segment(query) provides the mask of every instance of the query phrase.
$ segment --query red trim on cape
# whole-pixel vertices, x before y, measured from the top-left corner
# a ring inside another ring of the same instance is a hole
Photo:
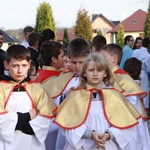
[[[102,95],[102,107],[104,114],[105,117],[108,123],[112,126],[116,128],[121,129],[121,130],[130,128],[140,123],[138,121],[135,123],[129,126],[124,127],[120,127],[116,126],[110,122],[107,116],[104,104],[104,96],[102,92],[102,90],[96,90],[95,88],[91,88],[89,92],[90,92],[90,98],[87,112],[86,113],[85,117],[82,123],[76,126],[71,128],[65,127],[60,124],[54,120],[53,122],[62,128],[66,130],[69,130],[77,128],[84,124],[84,123],[86,120],[89,113],[90,108],[92,100],[92,96],[93,90],[95,90]],[[141,114],[137,119],[136,117],[137,120],[141,118],[142,118]],[[112,90],[115,90],[113,87]]]
[[[88,116],[91,104],[92,100],[92,91],[90,94],[90,97],[87,111],[84,119],[82,123],[75,127],[69,128],[67,128],[59,124],[59,123],[54,120],[53,121],[53,122],[62,128],[67,129],[65,130],[69,130],[77,128],[81,126],[86,120]]]
[[[142,92],[140,93],[130,94],[124,95],[125,97],[132,96],[139,96],[145,94],[146,94],[143,98],[147,96],[147,92]],[[123,93],[122,92],[122,94],[123,94]],[[142,101],[142,98],[141,99]]]
[[[99,90],[99,94],[100,92],[102,96],[102,106],[104,114],[105,117],[108,123],[112,126],[116,128],[121,129],[121,130],[130,128],[140,123],[138,121],[135,123],[129,126],[124,127],[120,127],[116,126],[110,122],[106,113],[105,107],[104,104],[104,93],[103,95],[102,90]],[[140,116],[137,118],[136,117],[137,120],[142,117]]]
[[[5,83],[9,83],[8,80],[1,80],[0,82]]]
[[[54,114],[53,116],[51,116],[45,115],[38,113],[43,117],[49,119],[55,118]]]
[[[8,100],[9,100],[11,95],[13,91],[15,86],[13,86],[12,89],[11,89],[9,94],[4,104],[4,107],[5,109],[8,102]]]
[[[31,80],[29,80],[28,83],[30,84],[34,83],[38,83],[38,82]]]
[[[115,74],[119,74],[117,73],[122,74],[126,74],[128,73],[123,70],[124,69],[119,68],[118,70],[114,71]]]
[[[142,117],[143,120],[147,121],[148,119],[148,117]]]
[[[72,76],[68,81],[61,92],[57,95],[52,97],[53,99],[56,98],[61,95],[69,83],[70,81],[74,76],[74,73]]]
[[[3,115],[8,113],[8,111],[3,111],[5,112],[0,112],[0,115]]]

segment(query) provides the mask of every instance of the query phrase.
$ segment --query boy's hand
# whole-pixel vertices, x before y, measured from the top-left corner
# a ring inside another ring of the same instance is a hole
[[[66,93],[66,98],[75,88],[75,87],[71,87]]]
[[[29,112],[31,120],[35,118],[36,117],[38,113],[36,109],[37,108],[34,108],[29,111]]]

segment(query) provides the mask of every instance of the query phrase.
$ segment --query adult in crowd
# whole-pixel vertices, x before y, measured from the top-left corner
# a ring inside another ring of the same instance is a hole
[[[40,51],[41,46],[43,42],[48,40],[49,41],[53,41],[55,39],[55,35],[54,31],[48,28],[43,30],[39,39],[39,47],[38,45],[39,49],[39,55],[38,60],[40,68],[42,68],[43,64],[43,62],[41,58]],[[39,70],[40,72],[40,69]]]
[[[34,31],[33,27],[29,26],[26,26],[23,30],[24,38],[23,42],[20,44],[27,48],[29,47],[28,38],[29,35]]]
[[[142,47],[142,38],[140,37],[136,37],[133,48],[133,50],[138,49]]]
[[[143,90],[144,90],[148,93],[147,97],[144,98],[144,104],[147,109],[149,106],[149,86],[148,77],[148,73],[150,73],[150,55],[148,51],[149,45],[150,45],[150,41],[149,38],[145,37],[147,38],[145,38],[142,40],[142,44],[143,46],[139,49],[134,50],[131,56],[132,57],[134,57],[142,61],[142,68],[140,78],[141,76],[141,84],[140,84]]]
[[[37,71],[39,66],[37,58],[39,57],[38,46],[40,35],[39,33],[33,32],[29,35],[28,39],[29,45],[28,49],[29,49],[31,55],[31,59],[35,62],[36,67],[36,71]]]
[[[3,47],[4,38],[2,33],[0,32],[0,74],[1,76],[4,72],[4,68],[5,70],[4,65],[3,63],[5,59],[5,51],[1,49],[2,45]]]
[[[132,35],[127,35],[124,39],[124,44],[123,53],[120,65],[120,69],[121,67],[123,70],[124,62],[129,58],[130,58],[133,51],[132,46],[133,48],[134,43],[134,39]]]

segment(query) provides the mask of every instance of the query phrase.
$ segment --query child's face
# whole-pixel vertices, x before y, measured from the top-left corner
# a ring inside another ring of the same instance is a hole
[[[134,38],[132,36],[128,42],[127,40],[127,45],[132,48],[134,44]]]
[[[9,71],[10,76],[17,82],[19,83],[20,82],[25,78],[28,72],[28,70],[30,67],[30,62],[29,62],[26,60],[20,60],[13,58],[12,57],[9,63],[9,65],[5,60],[4,64],[6,69],[10,70]]]
[[[54,58],[53,63],[55,68],[58,69],[62,68],[64,64],[64,51],[62,50],[60,50],[60,54],[58,55],[58,59]]]
[[[75,74],[79,74],[81,71],[84,59],[86,58],[84,57],[74,57],[70,58],[70,66],[72,70]]]
[[[104,70],[97,70],[95,63],[96,62],[90,61],[89,61],[86,69],[85,72],[84,76],[87,78],[88,83],[94,87],[96,87],[98,90],[100,88],[103,82],[104,76],[105,78],[107,74],[106,73]]]
[[[134,45],[136,45],[136,49],[138,49],[142,47],[142,40],[138,40],[136,44]]]
[[[108,63],[110,69],[111,69],[117,65],[117,62],[115,54],[114,56],[111,56],[107,51],[103,50],[99,52],[104,55]]]
[[[71,69],[70,65],[69,58],[68,56],[64,56],[64,67],[63,68],[64,72],[66,72],[70,70]]]

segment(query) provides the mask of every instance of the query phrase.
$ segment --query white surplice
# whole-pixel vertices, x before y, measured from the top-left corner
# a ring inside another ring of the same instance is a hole
[[[147,109],[149,106],[149,86],[148,77],[148,73],[150,73],[150,54],[148,52],[147,48],[143,47],[142,47],[139,49],[134,50],[131,56],[131,57],[135,57],[141,61],[142,63],[141,76],[140,74],[141,79],[141,83],[140,85],[142,89],[148,93],[147,97],[144,98],[144,104]]]
[[[135,150],[150,150],[150,138],[149,134],[147,121],[146,121],[142,118],[141,118],[138,120],[139,124],[138,123],[136,127],[137,131],[137,141],[136,139],[137,149]],[[131,103],[137,110],[141,115],[142,112],[141,107],[141,103],[139,97],[137,96],[128,96],[127,98]]]
[[[62,136],[62,129],[60,128],[59,127],[57,137],[55,150],[63,150],[63,146],[64,147],[66,142],[66,138],[65,138],[63,134]],[[79,77],[73,77],[68,84],[64,90],[63,93],[66,93],[71,87],[75,87],[76,88],[79,84]],[[60,96],[58,96],[58,97],[54,99],[54,101],[58,107],[60,104]]]
[[[17,112],[25,113],[30,111],[32,108],[32,104],[30,99],[28,95],[25,91],[21,92],[20,91],[18,92],[12,92],[12,93],[7,103],[6,108],[8,111],[8,113],[1,115],[0,116],[0,150],[45,150],[45,146],[44,142],[47,134],[50,123],[50,119],[45,118],[39,115],[35,117],[35,119],[29,121],[30,124],[35,134],[36,135],[30,135],[26,134],[21,131],[17,130],[15,130],[16,124],[17,126],[18,117]]]
[[[96,145],[92,139],[90,139],[82,138],[87,128],[94,130],[101,134],[106,133],[104,132],[108,129],[113,134],[114,138],[114,139],[107,140],[106,143],[105,150],[136,150],[137,147],[135,143],[136,132],[136,128],[134,127],[130,127],[132,128],[122,130],[115,128],[111,126],[110,125],[105,118],[104,113],[102,107],[102,101],[92,101],[89,113],[87,119],[84,124],[79,127],[75,129],[69,130],[63,130],[63,133],[68,141],[64,148],[64,150],[97,150]]]

